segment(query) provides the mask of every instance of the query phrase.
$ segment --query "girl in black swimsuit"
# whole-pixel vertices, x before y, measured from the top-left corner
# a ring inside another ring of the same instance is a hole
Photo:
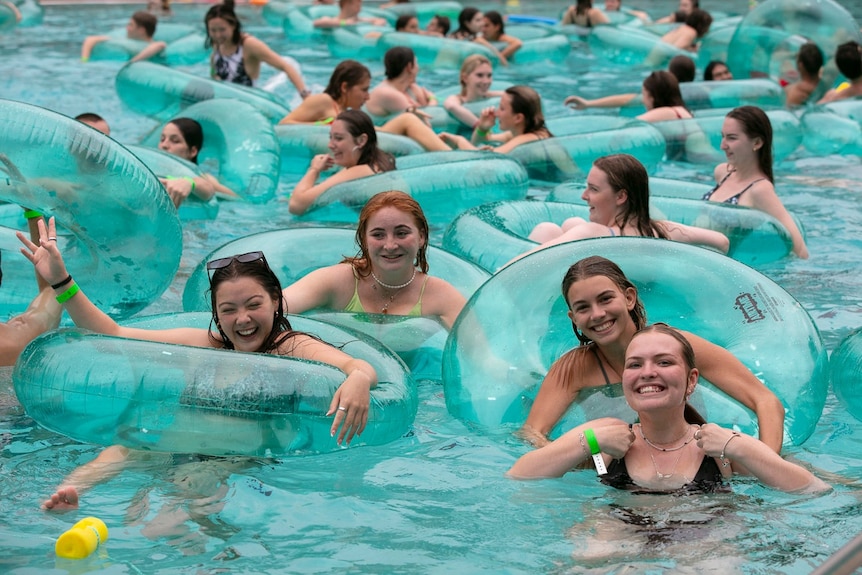
[[[628,404],[637,414],[640,423],[632,425],[613,419],[597,420],[580,425],[546,446],[522,456],[509,471],[509,475],[518,478],[556,477],[592,459],[604,483],[618,488],[661,493],[715,492],[734,473],[753,475],[768,486],[785,491],[818,491],[828,489],[828,485],[801,466],[788,462],[758,439],[705,422],[687,401],[697,384],[699,373],[695,365],[694,351],[683,335],[665,324],[654,324],[636,333],[627,349],[622,377],[623,390]]]

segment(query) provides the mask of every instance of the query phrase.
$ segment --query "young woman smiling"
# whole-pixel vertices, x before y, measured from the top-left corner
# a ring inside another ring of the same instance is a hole
[[[474,129],[478,124],[479,118],[463,104],[483,100],[487,98],[502,96],[503,92],[490,90],[493,78],[493,68],[489,59],[481,54],[474,54],[466,58],[462,64],[459,78],[461,89],[460,94],[452,94],[445,99],[443,105],[446,110],[466,126]]]
[[[447,329],[451,327],[466,302],[464,297],[447,281],[428,275],[428,265],[425,255],[428,243],[429,225],[419,204],[407,194],[397,191],[378,193],[368,201],[360,213],[356,236],[359,252],[356,257],[345,258],[341,263],[316,270],[284,289],[284,298],[293,314],[320,307],[344,311],[415,316],[438,316]]]
[[[562,281],[562,292],[568,307],[568,314],[580,345],[566,353],[551,366],[541,386],[521,433],[537,446],[549,443],[548,435],[582,390],[593,387],[619,385],[623,374],[626,350],[637,331],[646,326],[646,312],[635,287],[616,264],[598,255],[579,260],[569,268]],[[730,352],[694,334],[683,332],[697,355],[701,375],[718,388],[756,413],[759,425],[760,439],[776,452],[780,451],[783,438],[784,407],[779,399]]]
[[[378,148],[376,130],[369,116],[360,110],[348,110],[339,114],[330,127],[329,154],[319,154],[314,157],[306,173],[294,188],[289,200],[289,209],[291,213],[299,215],[305,213],[318,197],[334,185],[379,173],[395,169],[395,160],[391,155]],[[321,173],[330,169],[334,166],[339,166],[343,169],[317,184]]]

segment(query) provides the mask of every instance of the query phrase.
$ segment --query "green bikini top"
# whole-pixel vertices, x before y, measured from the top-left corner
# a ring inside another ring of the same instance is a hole
[[[345,312],[362,313],[368,313],[362,304],[359,297],[358,290],[358,283],[359,279],[354,270],[355,287],[353,296],[344,309]],[[422,285],[419,298],[417,302],[408,312],[405,316],[417,317],[422,315],[422,300],[429,276],[426,275],[426,277]]]

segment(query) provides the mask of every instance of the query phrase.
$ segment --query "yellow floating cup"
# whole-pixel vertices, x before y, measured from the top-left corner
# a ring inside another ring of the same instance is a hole
[[[70,559],[81,559],[85,558],[95,551],[101,544],[108,539],[108,529],[103,521],[94,517],[87,517],[77,522],[74,526],[59,537],[55,545],[55,552],[57,556]]]

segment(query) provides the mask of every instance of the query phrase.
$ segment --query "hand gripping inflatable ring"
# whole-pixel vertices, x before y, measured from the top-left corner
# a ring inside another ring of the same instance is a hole
[[[708,250],[663,240],[625,237],[586,240],[555,246],[530,255],[499,271],[474,294],[451,330],[444,352],[444,389],[448,410],[456,417],[492,427],[508,424],[519,427],[525,420],[548,367],[576,344],[559,282],[570,265],[584,257],[599,254],[617,263],[637,287],[651,323],[660,321],[701,336],[729,350],[775,393],[786,407],[784,443],[799,445],[811,435],[824,407],[828,385],[826,352],[820,334],[807,312],[792,296],[768,278],[738,262]],[[755,415],[702,380],[693,397],[693,405],[710,421],[756,435],[757,423]],[[597,417],[616,416],[632,420],[633,414],[619,393],[601,388],[590,394],[582,392],[553,432],[554,436],[580,423]]]
[[[135,145],[125,146],[133,153],[159,178],[170,178],[198,177],[203,174],[196,165],[183,159],[164,152],[158,149]],[[219,210],[219,205],[215,195],[205,202],[192,194],[179,206],[178,215],[182,221],[201,219],[213,220],[217,217]]]
[[[14,176],[0,177],[0,199],[56,217],[58,224],[68,232],[59,238],[69,271],[78,278],[85,278],[88,297],[100,308],[115,317],[127,317],[141,310],[161,295],[173,279],[178,268],[182,251],[182,232],[176,209],[159,181],[138,158],[118,143],[94,129],[64,116],[39,107],[0,99],[0,150],[4,150],[11,164],[27,181]]]
[[[325,416],[334,392],[346,377],[340,370],[325,364],[288,357],[176,345],[105,336],[73,330],[60,330],[37,338],[22,353],[12,376],[17,395],[29,415],[46,428],[77,440],[105,445],[119,444],[136,449],[169,452],[282,457],[340,450],[329,431],[333,418]],[[370,362],[377,372],[379,383],[372,391],[367,428],[350,445],[379,445],[402,437],[414,420],[418,403],[414,382],[401,362],[386,347],[361,334],[307,318],[290,317],[293,326],[341,347],[345,352]],[[137,319],[132,326],[157,329],[187,326],[206,328],[211,320],[210,312],[190,314],[174,314]]]
[[[273,127],[259,110],[245,102],[228,99],[215,99],[196,103],[183,111],[182,115],[200,123],[204,133],[204,143],[200,152],[199,160],[202,164],[209,158],[215,158],[219,167],[218,176],[223,183],[245,199],[254,203],[264,203],[274,196],[278,183],[281,160],[281,148]],[[144,145],[157,146],[163,126],[145,139]]]
[[[383,191],[399,190],[409,194],[420,203],[430,225],[443,226],[464,210],[492,199],[524,199],[528,190],[527,173],[519,163],[507,155],[487,152],[450,151],[410,155],[396,161],[397,169],[338,184],[327,190],[315,200],[304,219],[326,220],[331,221],[345,213],[343,206],[360,209],[373,195]],[[350,223],[356,220],[356,213],[346,217]]]

